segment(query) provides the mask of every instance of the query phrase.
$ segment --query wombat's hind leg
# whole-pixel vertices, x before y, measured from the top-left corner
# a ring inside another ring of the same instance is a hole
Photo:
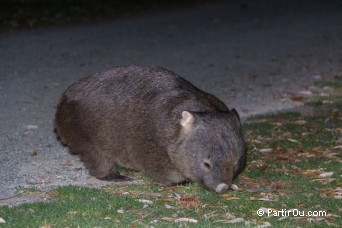
[[[110,160],[112,159],[105,158],[100,156],[100,154],[88,153],[84,153],[86,154],[81,154],[81,159],[89,170],[90,175],[91,175],[101,180],[118,182],[131,180],[131,179],[127,177],[120,174],[115,168],[114,163]]]
[[[189,185],[190,181],[189,180],[185,180],[183,181],[178,183],[175,185],[184,186]]]
[[[99,179],[108,181],[121,182],[127,181],[131,181],[132,179],[126,176],[122,175],[119,172],[115,171],[117,172],[112,172],[110,173],[106,176],[102,178],[99,178]]]
[[[187,178],[184,177],[178,170],[172,169],[163,169],[150,173],[148,173],[148,175],[157,181],[160,186],[170,186],[177,185],[179,184],[188,182]]]

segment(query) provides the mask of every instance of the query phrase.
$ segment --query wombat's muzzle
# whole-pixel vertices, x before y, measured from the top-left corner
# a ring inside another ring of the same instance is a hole
[[[225,192],[229,189],[229,185],[228,185],[224,183],[221,183],[217,185],[215,189],[215,192],[219,194],[221,194]]]

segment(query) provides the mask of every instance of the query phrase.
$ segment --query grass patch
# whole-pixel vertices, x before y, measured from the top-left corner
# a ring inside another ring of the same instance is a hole
[[[338,79],[334,81],[326,81],[320,82],[316,85],[320,88],[326,89],[329,92],[323,96],[319,96],[313,97],[306,101],[306,104],[318,107],[324,105],[330,105],[334,107],[338,106],[337,107],[341,108],[342,104],[342,79]],[[326,107],[326,109],[329,108],[330,107]]]
[[[306,103],[309,105],[316,106],[320,106],[326,104],[335,104],[337,103],[341,105],[342,103],[342,98],[341,96],[333,95],[330,95],[326,96],[314,97],[307,100]]]
[[[317,84],[317,86],[321,88],[328,87],[336,89],[342,89],[342,81],[338,80],[339,81],[324,81]]]
[[[131,185],[115,185],[99,189],[72,187],[61,187],[53,191],[53,202],[26,204],[14,207],[4,206],[0,208],[0,217],[4,219],[9,227],[155,227],[166,227],[181,226],[176,220],[184,217],[191,220],[181,223],[187,227],[233,227],[267,225],[272,225],[276,227],[324,227],[342,224],[342,209],[341,205],[342,189],[342,156],[341,152],[342,138],[342,108],[339,97],[328,104],[321,104],[311,116],[303,116],[297,112],[255,117],[243,126],[248,146],[248,166],[235,182],[240,188],[236,191],[229,191],[222,195],[213,194],[197,184],[191,184],[169,187],[160,187],[140,173],[129,172],[133,178],[142,180],[141,184]],[[309,212],[327,213],[319,216],[306,216]],[[266,213],[260,217],[255,213],[260,209]],[[278,216],[267,216],[267,212]],[[304,213],[305,216],[295,216]]]

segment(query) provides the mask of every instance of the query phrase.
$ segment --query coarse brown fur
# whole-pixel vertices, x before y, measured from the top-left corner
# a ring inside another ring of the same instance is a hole
[[[228,109],[225,104],[214,96],[200,90],[187,81],[173,73],[160,67],[152,66],[126,66],[111,69],[85,78],[73,84],[61,95],[55,116],[55,131],[61,142],[69,147],[71,153],[78,154],[89,170],[91,175],[104,180],[126,180],[124,176],[120,175],[115,168],[115,164],[126,168],[144,172],[158,182],[166,185],[170,185],[189,180],[201,183],[214,192],[218,183],[225,183],[230,186],[234,177],[244,168],[246,160],[246,148],[241,130],[240,120],[236,111]]]

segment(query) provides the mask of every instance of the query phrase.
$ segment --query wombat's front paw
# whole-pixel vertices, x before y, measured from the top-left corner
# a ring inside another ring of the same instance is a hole
[[[185,185],[189,183],[189,180],[184,180],[176,183],[172,182],[165,182],[161,183],[159,182],[156,184],[160,187],[169,187],[177,185]]]
[[[108,181],[119,182],[132,181],[132,179],[126,176],[122,175],[119,173],[111,173],[106,176],[100,179],[103,180]]]

